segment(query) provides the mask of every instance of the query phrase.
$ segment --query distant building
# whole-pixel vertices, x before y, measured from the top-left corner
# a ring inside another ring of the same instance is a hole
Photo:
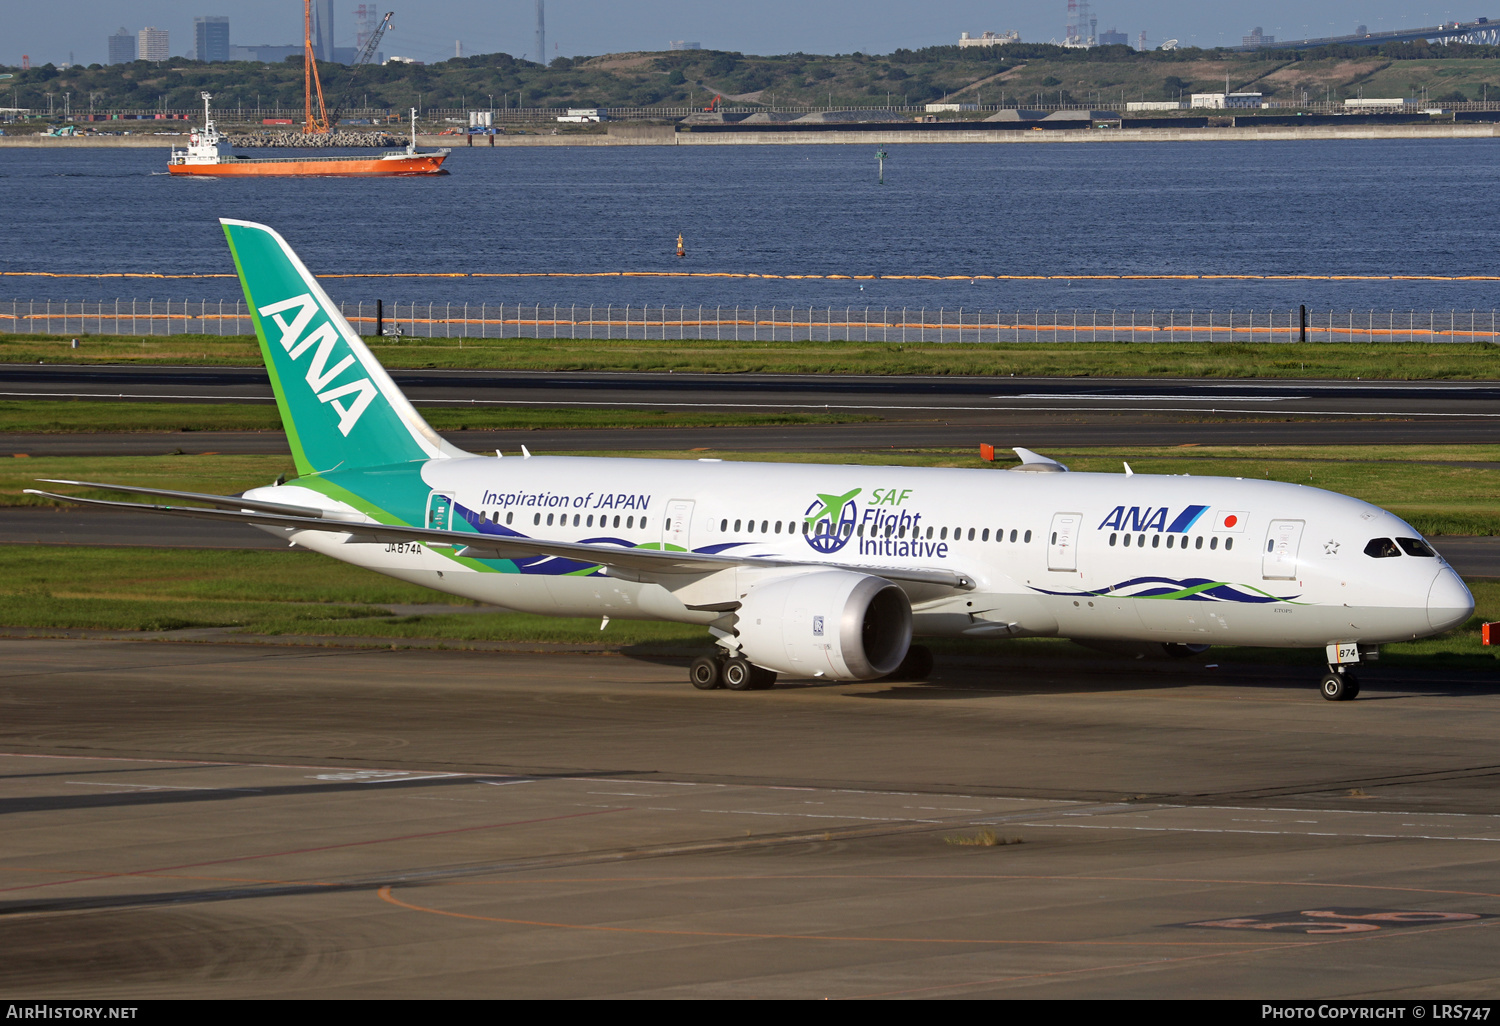
[[[1242,37],[1242,45],[1249,47],[1254,46],[1261,46],[1274,44],[1275,40],[1275,36],[1263,34],[1262,27],[1256,26],[1249,35]]]
[[[122,27],[116,33],[108,36],[108,55],[107,64],[114,65],[131,62],[137,59],[137,36]]]
[[[984,31],[980,37],[971,37],[968,32],[962,32],[958,42],[959,48],[995,46],[1021,42],[1021,38],[1018,32],[1010,31],[999,33]]]
[[[170,56],[169,31],[152,27],[145,27],[139,31],[137,50],[139,59],[150,61],[166,61]]]
[[[1417,103],[1416,99],[1390,98],[1352,98],[1342,101],[1346,109],[1386,109],[1399,110]]]
[[[1112,28],[1098,34],[1098,41],[1099,45],[1129,45],[1129,39],[1128,34],[1122,33]]]
[[[1126,105],[1127,112],[1177,110],[1183,109],[1184,105],[1181,101],[1129,101]]]
[[[231,45],[229,60],[265,63],[275,63],[280,62],[291,56],[301,56],[304,51],[303,45],[283,45],[235,46]]]
[[[954,112],[978,110],[980,106],[976,103],[942,102],[926,103],[924,109],[928,113]]]
[[[230,60],[230,36],[229,19],[224,16],[201,16],[194,18],[194,55],[197,60],[213,62]]]
[[[674,51],[683,50],[698,50],[702,49],[701,43],[695,41],[675,40],[669,42],[669,49]]]
[[[312,6],[313,22],[313,48],[315,57],[319,60],[332,61],[336,59],[334,51],[334,25],[333,0],[313,0]]]
[[[1222,109],[1231,108],[1260,108],[1263,101],[1263,94],[1256,92],[1234,92],[1232,93],[1201,93],[1191,94],[1190,106],[1194,108]]]

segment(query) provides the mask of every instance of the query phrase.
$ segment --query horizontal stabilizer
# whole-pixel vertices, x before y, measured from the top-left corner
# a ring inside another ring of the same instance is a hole
[[[196,501],[226,509],[241,509],[298,516],[317,517],[325,515],[327,511],[312,507],[250,499],[240,496],[222,496],[210,494],[72,480],[60,479],[38,479],[43,483],[77,486],[131,494],[148,495],[185,501]]]

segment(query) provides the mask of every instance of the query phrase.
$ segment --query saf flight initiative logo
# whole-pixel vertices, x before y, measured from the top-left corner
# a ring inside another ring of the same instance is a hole
[[[815,551],[825,554],[831,554],[839,551],[846,546],[855,532],[858,509],[854,499],[863,489],[857,488],[843,495],[818,494],[817,499],[808,506],[803,517],[809,528],[804,538]]]

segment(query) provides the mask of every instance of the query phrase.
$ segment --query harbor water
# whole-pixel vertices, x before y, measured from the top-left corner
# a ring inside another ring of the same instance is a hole
[[[1500,191],[1499,140],[1331,140],[1246,143],[1196,142],[1053,146],[888,146],[884,184],[878,183],[875,146],[456,148],[444,177],[419,179],[176,180],[165,175],[166,149],[0,150],[0,272],[226,274],[231,268],[217,217],[264,220],[281,231],[316,272],[376,275],[420,272],[458,277],[328,278],[329,294],[348,302],[697,304],[1119,309],[1490,309],[1500,305],[1500,281],[1264,280],[1278,276],[1492,276],[1500,273],[1488,200]],[[230,278],[78,278],[0,277],[0,298],[9,300],[238,299],[238,286]],[[654,271],[779,277],[483,277]],[[797,275],[937,276],[944,280],[829,278]],[[1092,275],[1251,276],[1089,280]],[[681,232],[687,256],[673,256]]]

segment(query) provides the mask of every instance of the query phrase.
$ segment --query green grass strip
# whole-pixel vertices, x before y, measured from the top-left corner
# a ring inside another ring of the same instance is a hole
[[[193,432],[242,431],[281,432],[283,424],[273,403],[171,403],[76,400],[0,400],[0,433]],[[423,417],[439,431],[500,430],[621,429],[649,427],[711,427],[809,425],[874,421],[877,417],[855,413],[743,412],[711,412],[639,409],[511,407],[500,406],[418,404]]]
[[[1500,378],[1500,347],[1487,342],[1259,343],[1219,342],[1152,342],[892,343],[853,341],[749,342],[745,341],[402,338],[366,340],[385,367],[565,371],[666,371],[708,373],[892,374],[1048,377],[1295,378],[1389,380],[1486,380]],[[0,362],[121,363],[259,366],[263,362],[254,339],[248,336],[80,336],[81,348],[71,349],[71,336],[0,334]]]

